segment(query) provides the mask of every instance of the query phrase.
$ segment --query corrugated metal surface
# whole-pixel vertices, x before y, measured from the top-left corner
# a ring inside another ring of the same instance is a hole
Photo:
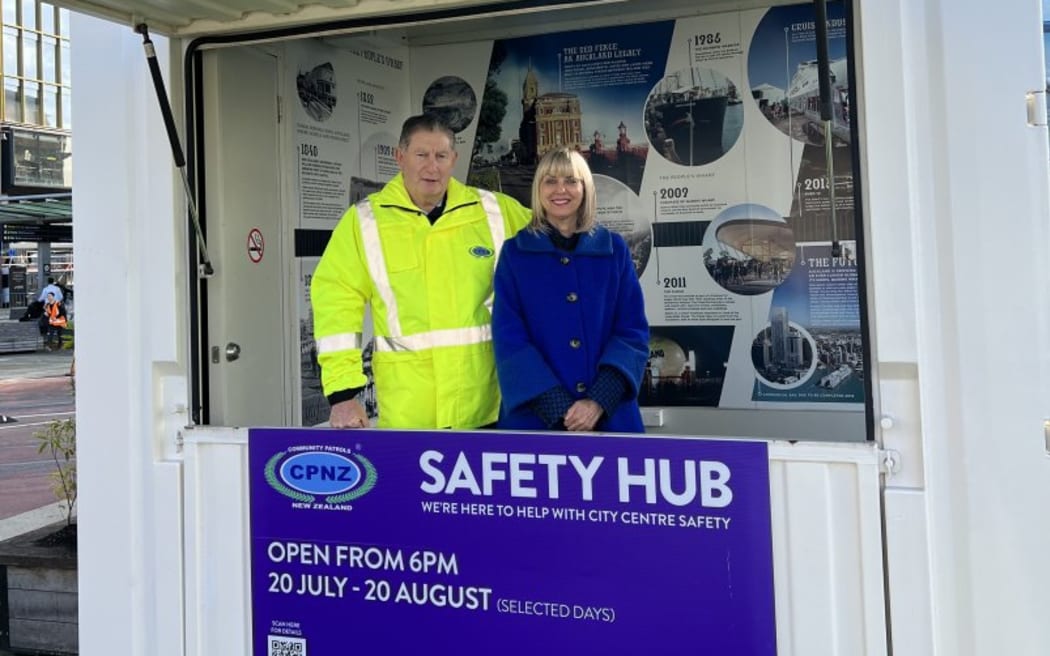
[[[615,22],[627,12],[637,20],[654,20],[720,11],[750,9],[791,3],[797,0],[318,0],[314,3],[294,0],[183,0],[174,2],[165,0],[58,0],[54,4],[132,26],[146,22],[151,32],[181,37],[231,34],[290,28],[302,28],[346,21],[375,19],[402,16],[412,32],[408,35],[412,42],[430,43],[461,39],[468,33],[474,38],[505,38],[513,33],[536,33],[537,12],[559,11],[542,15],[547,31],[576,29],[582,21]],[[465,30],[459,20],[476,15],[479,19]],[[459,12],[456,20],[446,16],[438,20],[432,19],[439,12]],[[416,22],[424,13],[431,18],[425,23]],[[595,10],[593,5],[604,5]]]
[[[880,499],[877,454],[872,444],[770,443],[770,478],[778,656],[885,656],[887,649],[884,597]],[[247,654],[250,650],[249,536],[247,490],[247,429],[204,428],[191,430],[185,444],[185,548],[187,645],[197,646],[186,654]]]
[[[887,652],[882,546],[880,486],[877,452],[874,444],[803,444],[775,443],[770,445],[770,483],[778,646],[778,655],[884,656]]]
[[[303,25],[347,19],[505,3],[511,0],[310,0],[306,2],[299,0],[182,0],[175,2],[168,0],[59,0],[56,5],[131,25],[146,22],[154,32],[183,36],[238,32]]]

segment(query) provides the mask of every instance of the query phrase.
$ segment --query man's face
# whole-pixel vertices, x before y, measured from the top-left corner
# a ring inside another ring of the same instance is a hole
[[[422,130],[414,133],[411,137],[407,149],[398,148],[396,152],[397,162],[402,172],[406,188],[413,202],[422,209],[428,211],[441,201],[448,187],[457,156],[446,133]]]

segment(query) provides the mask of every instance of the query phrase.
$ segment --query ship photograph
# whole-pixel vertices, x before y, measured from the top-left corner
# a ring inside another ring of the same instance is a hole
[[[743,112],[735,86],[727,77],[712,69],[700,67],[691,67],[667,75],[653,87],[646,102],[644,111],[646,136],[653,149],[669,162],[686,166],[698,166],[708,164],[720,158],[733,147],[743,129]]]
[[[805,142],[812,145],[823,146],[825,141],[823,122],[820,110],[819,72],[816,59],[799,63],[786,94],[785,101],[787,105],[786,121],[798,124]],[[850,144],[849,93],[847,62],[845,58],[830,62],[831,101],[832,105],[831,133],[836,145],[846,145]],[[798,134],[793,128],[788,134]]]
[[[853,373],[852,369],[847,365],[843,364],[828,374],[821,377],[818,386],[829,389],[833,389],[850,377]]]
[[[816,146],[824,146],[824,127],[820,112],[820,94],[814,23],[815,19],[813,7],[808,4],[772,8],[763,17],[753,37],[748,57],[748,76],[751,84],[750,95],[763,116],[781,132],[799,142]],[[831,130],[834,146],[847,146],[850,142],[850,108],[851,98],[844,29],[835,27],[842,19],[843,9],[839,3],[828,4],[828,51],[830,66],[832,112]]]

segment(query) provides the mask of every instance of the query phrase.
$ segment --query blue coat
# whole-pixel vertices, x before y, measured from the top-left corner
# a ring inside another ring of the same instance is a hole
[[[599,421],[596,430],[615,432],[644,432],[637,400],[638,390],[648,356],[648,330],[642,293],[628,247],[622,237],[599,226],[591,233],[581,235],[574,252],[556,250],[548,235],[524,229],[504,244],[495,273],[494,290],[493,333],[497,370],[502,394],[499,427],[509,429],[544,430],[543,421],[530,409],[530,401],[559,384],[575,399],[585,398],[602,364],[615,368],[627,382],[627,396],[611,414]]]

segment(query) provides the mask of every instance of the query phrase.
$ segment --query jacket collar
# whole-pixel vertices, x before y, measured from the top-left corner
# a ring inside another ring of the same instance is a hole
[[[589,255],[594,256],[609,255],[613,253],[611,234],[608,230],[601,226],[596,226],[594,230],[588,233],[582,233],[573,253],[579,255]],[[534,232],[526,228],[520,231],[515,238],[521,250],[531,252],[556,252],[556,248],[547,234],[540,232]]]
[[[379,191],[371,196],[369,200],[379,206],[388,207],[396,207],[426,215],[411,200],[403,181],[403,174],[399,173]],[[474,204],[479,202],[480,198],[476,190],[452,178],[449,182],[444,213],[450,212],[461,206]]]

